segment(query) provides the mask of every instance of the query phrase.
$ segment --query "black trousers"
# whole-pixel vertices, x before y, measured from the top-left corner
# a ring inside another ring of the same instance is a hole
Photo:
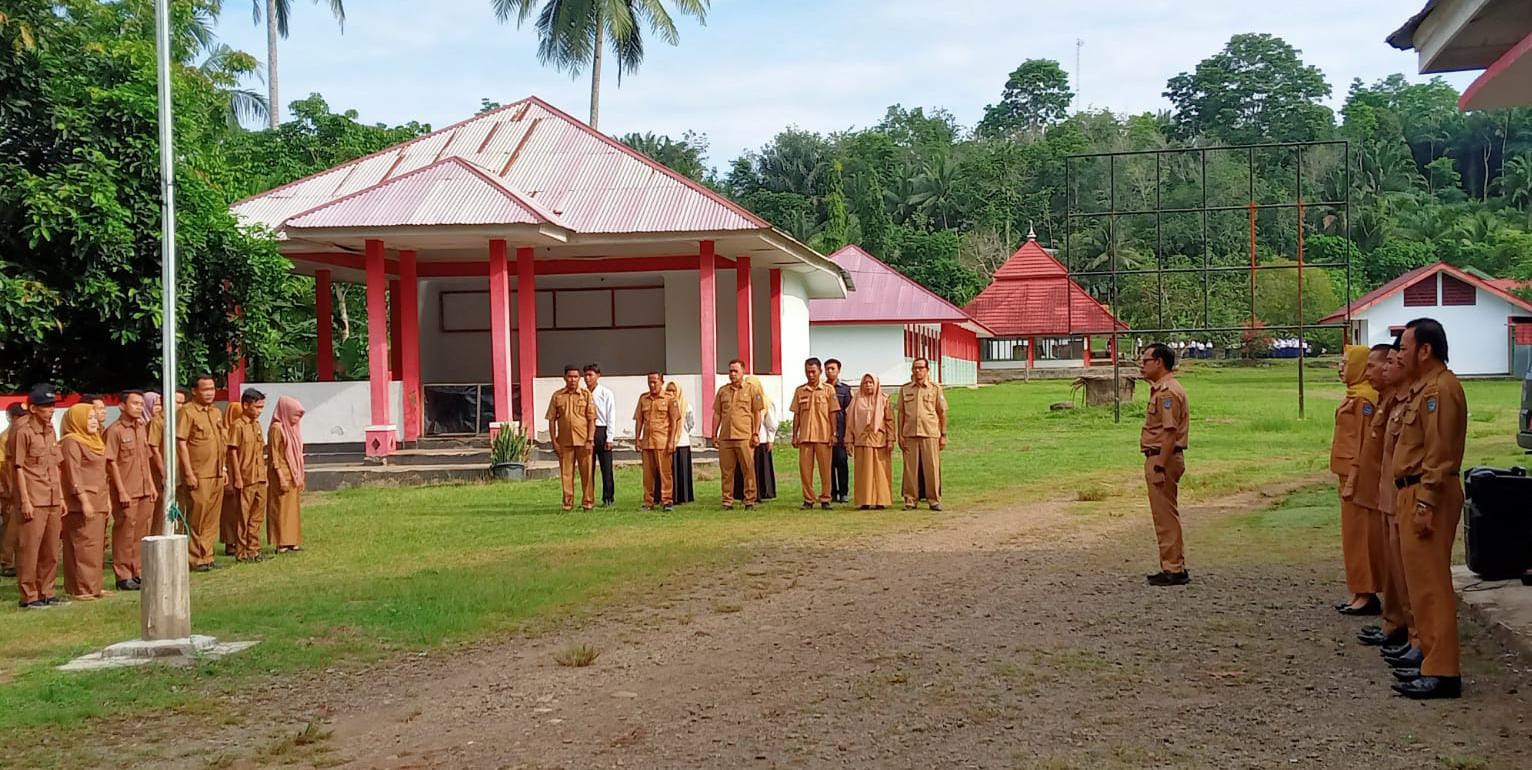
[[[849,457],[847,449],[843,444],[837,444],[832,446],[831,471],[831,490],[832,498],[838,500],[848,499],[850,494],[849,481]]]
[[[613,451],[607,448],[609,427],[597,426],[594,444],[594,456],[602,479],[601,494],[601,501],[606,504],[614,503],[615,489],[613,470]]]

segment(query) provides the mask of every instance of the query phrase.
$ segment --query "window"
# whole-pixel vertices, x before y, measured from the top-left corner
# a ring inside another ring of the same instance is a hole
[[[1404,289],[1403,305],[1407,307],[1433,307],[1437,305],[1437,275],[1433,274]]]
[[[1455,277],[1448,275],[1441,275],[1441,304],[1445,306],[1471,306],[1476,304],[1476,291],[1475,287]]]

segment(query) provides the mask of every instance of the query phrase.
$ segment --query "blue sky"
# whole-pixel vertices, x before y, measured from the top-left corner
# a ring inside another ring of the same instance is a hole
[[[706,27],[683,19],[679,48],[651,38],[643,69],[619,85],[610,66],[604,83],[600,129],[611,134],[646,131],[677,136],[688,129],[706,134],[711,142],[710,164],[721,167],[745,149],[759,146],[788,124],[825,132],[874,124],[889,104],[946,108],[971,125],[997,97],[1009,71],[1027,58],[1054,58],[1074,74],[1075,40],[1083,39],[1077,105],[1132,112],[1165,108],[1164,82],[1216,51],[1236,32],[1267,32],[1283,37],[1326,73],[1338,103],[1354,76],[1370,81],[1394,72],[1415,73],[1415,55],[1390,48],[1383,38],[1423,5],[1422,0],[1289,0],[1257,3],[1232,0],[944,0],[715,0]],[[283,103],[319,91],[335,109],[357,109],[363,121],[395,123],[418,119],[438,127],[476,113],[481,98],[507,102],[533,93],[583,119],[588,111],[588,75],[575,79],[537,64],[535,30],[496,23],[489,0],[350,0],[343,34],[322,4],[295,0],[291,37],[279,43],[279,72]],[[265,59],[264,29],[253,26],[247,0],[227,0],[218,35],[229,44]],[[1460,89],[1472,78],[1461,74],[1448,77]]]

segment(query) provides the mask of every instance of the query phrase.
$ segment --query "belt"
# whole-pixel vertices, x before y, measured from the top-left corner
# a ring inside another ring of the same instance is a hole
[[[1145,448],[1140,451],[1147,457],[1160,455],[1162,451],[1160,447],[1153,447],[1151,448]],[[1176,447],[1172,450],[1174,454],[1180,454],[1185,451],[1185,447]]]
[[[1395,479],[1394,483],[1397,489],[1403,489],[1420,483],[1424,476],[1420,474],[1415,474]]]

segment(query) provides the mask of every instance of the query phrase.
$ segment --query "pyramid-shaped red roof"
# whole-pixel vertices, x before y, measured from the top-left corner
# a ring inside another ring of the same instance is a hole
[[[963,308],[970,316],[999,335],[1009,337],[1040,336],[1065,336],[1073,334],[1104,333],[1128,328],[1070,278],[1065,267],[1030,237],[996,272],[993,282]]]
[[[853,289],[843,298],[809,300],[810,322],[818,324],[849,323],[943,323],[966,324],[982,336],[992,336],[961,309],[912,280],[856,245],[846,245],[829,257],[852,278]]]
[[[296,228],[423,226],[429,225],[542,224],[562,225],[558,217],[480,168],[459,157],[448,157],[417,170],[392,178],[287,219],[286,226]]]

